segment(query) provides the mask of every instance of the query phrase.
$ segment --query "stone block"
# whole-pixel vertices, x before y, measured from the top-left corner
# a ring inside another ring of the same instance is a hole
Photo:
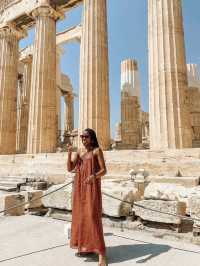
[[[26,202],[32,200],[34,201],[28,203],[26,206],[29,210],[30,209],[38,208],[42,207],[42,200],[41,198],[37,200],[34,200],[42,196],[44,192],[45,191],[40,190],[36,191],[26,191],[19,193],[25,197],[25,200]]]
[[[161,211],[173,214],[184,215],[186,214],[186,205],[184,202],[174,201],[154,200],[143,200],[136,203],[139,204],[144,207],[152,209],[157,211]],[[152,211],[153,210],[143,209],[142,207],[134,206],[135,215],[146,221],[157,222],[161,223],[174,224],[178,225],[181,224],[181,218],[173,216],[170,215]]]
[[[195,220],[194,223],[194,227],[200,227],[200,192],[199,195],[195,195],[190,197],[188,201],[189,205],[189,208],[190,216],[193,218],[199,219],[199,221]]]
[[[14,206],[25,203],[25,197],[23,195],[17,194],[13,194],[9,195],[9,194],[0,197],[0,211],[2,211]],[[23,205],[9,210],[4,213],[6,215],[14,216],[18,216],[23,215],[25,210],[25,206]]]
[[[72,184],[70,184],[70,185],[49,195],[49,196],[42,198],[42,202],[44,206],[44,207],[51,208],[66,210],[72,211]],[[46,193],[48,193],[59,188],[63,186],[65,184],[61,184],[57,185],[54,185],[47,190]]]
[[[141,199],[141,197],[139,191],[134,187],[134,183],[129,181],[129,182],[124,181],[119,182],[115,181],[110,181],[104,180],[102,183],[102,193],[106,193],[112,196],[132,203]],[[131,205],[127,203],[125,203],[103,194],[102,196],[103,214],[107,215],[111,217],[120,217],[129,216],[132,209]]]

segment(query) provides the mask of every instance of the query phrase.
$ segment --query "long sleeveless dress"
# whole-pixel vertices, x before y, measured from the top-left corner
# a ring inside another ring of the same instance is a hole
[[[72,232],[70,244],[70,248],[77,248],[79,252],[92,252],[100,254],[105,256],[105,244],[103,235],[102,216],[102,206],[101,183],[101,179],[96,179],[90,184],[86,184],[86,179],[91,175],[99,171],[99,166],[97,157],[93,153],[93,151],[90,152],[88,152],[78,159],[76,169],[77,170],[74,183],[73,199],[72,218]]]

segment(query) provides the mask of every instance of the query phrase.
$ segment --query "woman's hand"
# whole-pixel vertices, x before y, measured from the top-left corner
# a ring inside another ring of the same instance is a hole
[[[67,145],[67,149],[68,153],[72,153],[73,149],[73,147],[71,143],[68,143]]]
[[[86,184],[92,184],[93,181],[95,181],[96,177],[95,175],[90,175],[92,176],[87,177],[86,182]]]

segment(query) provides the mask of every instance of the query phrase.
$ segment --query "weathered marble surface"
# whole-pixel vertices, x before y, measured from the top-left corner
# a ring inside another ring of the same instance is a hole
[[[137,203],[145,207],[150,208],[154,210],[167,212],[169,213],[181,215],[185,215],[186,211],[186,204],[183,202],[175,201],[155,200],[144,200],[137,202]],[[144,209],[140,207],[134,206],[135,215],[139,217],[144,220],[148,221],[164,223],[173,224],[180,224],[181,222],[181,218],[173,216],[167,214],[163,214],[149,210]]]
[[[120,199],[123,200],[133,203],[136,201],[140,200],[141,198],[139,191],[135,188],[133,182],[127,181],[121,181],[120,183],[116,181],[103,181],[102,184],[102,192],[104,192]],[[118,200],[109,197],[105,195],[103,195],[103,200],[102,198],[103,204],[103,212],[104,214],[109,216],[116,217],[129,216],[130,213],[132,209],[130,204],[121,202]]]
[[[72,185],[70,185],[56,192],[51,194],[48,196],[43,198],[42,201],[44,207],[54,208],[71,211],[72,209]],[[63,186],[65,184],[58,184],[60,185],[55,185],[49,188],[46,192],[47,193],[48,193],[59,188]]]

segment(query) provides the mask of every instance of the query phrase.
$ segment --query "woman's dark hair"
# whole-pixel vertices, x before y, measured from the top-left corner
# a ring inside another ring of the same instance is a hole
[[[83,131],[85,131],[89,134],[92,144],[93,148],[98,148],[99,146],[99,145],[95,131],[92,129],[88,128]]]

